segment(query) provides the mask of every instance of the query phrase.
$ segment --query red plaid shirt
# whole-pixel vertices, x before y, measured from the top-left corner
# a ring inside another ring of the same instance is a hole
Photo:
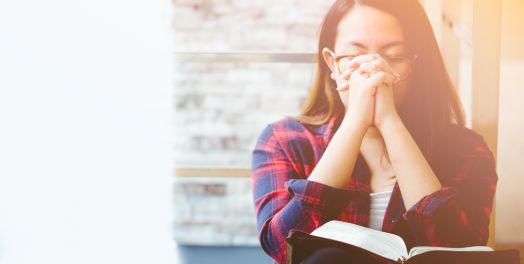
[[[264,251],[280,264],[285,262],[285,239],[292,228],[310,232],[329,220],[339,220],[367,226],[369,219],[370,195],[370,171],[362,156],[358,157],[351,179],[346,189],[335,188],[307,179],[324,152],[340,123],[334,116],[328,123],[319,126],[305,125],[290,118],[286,118],[268,125],[261,134],[253,151],[252,167],[253,195],[256,211],[259,240]],[[441,183],[442,188],[424,197],[409,209],[405,209],[398,183],[395,184],[391,198],[385,213],[382,231],[398,234],[405,240],[408,248],[423,245],[457,247],[487,244],[491,208],[498,178],[495,169],[494,158],[481,136],[469,129],[456,125],[451,125],[439,137],[431,158],[428,162]]]

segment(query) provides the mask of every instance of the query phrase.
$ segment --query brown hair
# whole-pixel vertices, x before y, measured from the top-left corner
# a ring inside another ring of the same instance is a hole
[[[462,106],[447,72],[437,43],[429,21],[423,8],[417,0],[337,0],[330,8],[321,25],[316,62],[317,66],[315,80],[311,88],[308,98],[300,115],[291,117],[302,123],[313,125],[320,125],[325,123],[335,115],[343,117],[345,113],[344,106],[336,89],[336,83],[330,77],[330,69],[322,59],[322,48],[327,47],[333,50],[339,22],[356,4],[370,6],[384,11],[396,17],[402,26],[405,35],[408,48],[413,53],[418,55],[412,66],[413,70],[408,93],[401,106],[398,107],[399,114],[410,132],[426,157],[431,151],[435,135],[442,129],[453,122],[463,126],[464,120]]]

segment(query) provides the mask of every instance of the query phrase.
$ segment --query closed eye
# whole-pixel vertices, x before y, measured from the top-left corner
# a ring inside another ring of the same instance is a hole
[[[402,62],[407,60],[408,58],[406,56],[400,55],[392,55],[388,56],[384,56],[384,60],[385,59],[390,62]]]
[[[338,62],[339,61],[342,60],[346,61],[350,61],[359,56],[364,55],[366,54],[351,54],[349,55],[342,55],[337,57]]]

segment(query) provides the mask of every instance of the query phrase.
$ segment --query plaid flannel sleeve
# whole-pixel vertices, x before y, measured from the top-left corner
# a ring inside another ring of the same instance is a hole
[[[444,186],[439,190],[425,196],[403,214],[403,218],[407,221],[415,239],[417,245],[460,247],[476,245],[486,245],[489,235],[489,226],[493,200],[498,179],[495,168],[495,161],[493,155],[486,145],[482,137],[478,136],[475,140],[454,178],[455,185]]]
[[[285,239],[291,229],[298,229],[306,232],[310,232],[321,225],[337,216],[343,206],[347,204],[351,196],[352,191],[334,188],[323,184],[307,180],[305,175],[299,175],[290,157],[275,134],[270,124],[262,132],[253,151],[252,158],[252,176],[253,192],[259,240],[264,251],[279,263],[285,263]]]

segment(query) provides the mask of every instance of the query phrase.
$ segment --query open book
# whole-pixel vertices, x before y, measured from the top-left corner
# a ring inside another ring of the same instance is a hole
[[[408,252],[404,241],[400,236],[350,223],[338,221],[329,221],[309,234],[299,230],[292,230],[286,240],[286,263],[291,264],[298,263],[305,258],[312,252],[325,247],[337,247],[347,251],[349,255],[354,256],[352,260],[356,263],[382,263],[386,264],[395,263],[444,263],[448,264],[461,263],[478,263],[519,263],[519,250],[501,250],[495,251],[487,246],[476,246],[457,248],[422,246],[414,247]]]
[[[353,245],[369,251],[376,254],[389,259],[402,262],[416,255],[431,251],[493,251],[493,249],[487,246],[476,246],[457,248],[440,247],[422,246],[414,247],[408,252],[405,244],[403,240],[400,236],[390,233],[384,232],[354,224],[346,222],[336,221],[335,220],[326,223],[312,232],[311,235],[330,239]]]

